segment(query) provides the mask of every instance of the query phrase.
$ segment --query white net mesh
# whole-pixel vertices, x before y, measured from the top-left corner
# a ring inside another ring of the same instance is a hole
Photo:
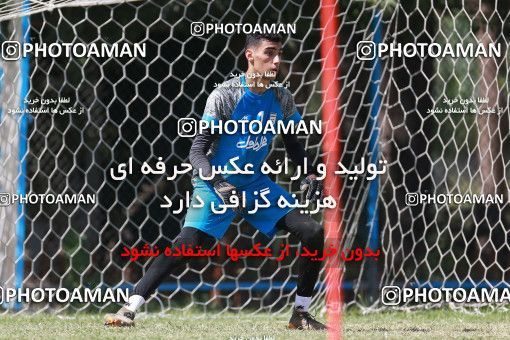
[[[115,4],[136,1],[140,0],[103,0],[99,1],[89,0],[26,0],[22,1],[16,0],[3,0],[0,5],[0,20],[4,21],[9,19],[18,18],[25,15],[29,15],[46,11],[51,11],[58,8],[71,7],[76,7],[93,6]]]
[[[123,246],[140,247],[146,244],[168,244],[179,232],[185,213],[175,215],[160,207],[164,195],[175,201],[192,187],[188,174],[168,182],[165,175],[146,176],[136,172],[120,182],[111,179],[109,169],[132,158],[134,169],[161,156],[168,168],[186,161],[192,139],[177,136],[177,120],[184,117],[199,118],[214,84],[246,69],[242,36],[222,34],[194,37],[189,33],[192,21],[257,23],[263,19],[296,24],[297,32],[286,38],[280,81],[289,81],[298,109],[306,120],[320,120],[323,107],[322,90],[320,3],[313,1],[212,1],[149,1],[85,7],[58,8],[69,5],[90,6],[93,2],[38,2],[23,3],[7,1],[0,8],[4,40],[22,41],[23,29],[19,13],[30,11],[26,39],[33,43],[146,43],[147,56],[139,58],[30,57],[26,73],[20,61],[2,61],[2,107],[0,135],[0,192],[20,193],[19,183],[26,183],[25,192],[43,194],[97,194],[95,204],[27,204],[21,215],[16,205],[0,208],[0,285],[31,287],[114,287],[135,284],[147,268],[145,259],[133,263],[120,256]],[[345,304],[371,309],[382,308],[378,290],[384,285],[452,287],[500,287],[507,284],[509,251],[508,156],[508,6],[488,1],[466,1],[458,4],[375,1],[338,1],[339,10],[340,138],[342,164],[349,169],[365,161],[387,160],[387,172],[374,181],[345,179],[341,190],[344,248],[372,247],[381,249],[382,259],[347,263],[344,278]],[[183,271],[169,277],[148,305],[150,309],[195,309],[213,311],[240,310],[282,312],[289,306],[295,291],[297,270],[295,257],[278,262],[273,259],[242,259],[236,262],[226,258],[194,260]],[[410,43],[502,43],[501,58],[393,57],[363,61],[356,57],[358,41]],[[271,248],[288,241],[296,251],[298,242],[283,233],[270,241],[243,221],[235,220],[222,242],[244,250],[259,242]],[[406,204],[406,193],[465,194],[503,194],[502,204]],[[79,112],[62,114],[7,114],[8,109],[19,107],[24,99],[68,98]],[[443,99],[488,97],[488,104],[470,103],[472,109],[500,108],[499,114],[444,113],[449,106]],[[64,311],[115,308],[107,304],[36,305]],[[321,155],[322,136],[302,136],[309,154],[318,159]],[[313,301],[315,307],[324,305],[323,274]],[[277,175],[276,182],[294,192],[298,187],[287,176]],[[277,139],[269,159],[284,158],[283,143]],[[26,135],[26,152],[19,153],[19,145]],[[22,79],[29,81],[25,98]],[[29,124],[25,133],[21,123]],[[429,111],[442,108],[443,113]]]

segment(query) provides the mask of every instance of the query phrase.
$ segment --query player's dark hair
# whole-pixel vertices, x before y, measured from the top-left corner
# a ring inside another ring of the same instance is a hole
[[[258,46],[262,40],[268,40],[274,42],[278,42],[283,43],[283,39],[284,39],[283,35],[274,33],[256,33],[254,34],[247,34],[244,49],[245,51],[250,47]]]

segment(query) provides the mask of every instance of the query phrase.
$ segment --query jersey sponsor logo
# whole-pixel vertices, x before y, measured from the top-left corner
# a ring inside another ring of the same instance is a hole
[[[276,122],[277,114],[278,113],[272,112],[270,113],[270,117],[269,119],[273,125],[274,126]]]
[[[258,136],[254,137],[250,135],[249,135],[246,140],[244,140],[240,141],[236,144],[237,148],[246,149],[251,149],[255,151],[258,151],[267,145],[267,137],[265,136]],[[264,118],[264,111],[259,111],[256,116],[256,120],[262,122]],[[247,115],[245,115],[242,120],[247,119]]]
[[[246,140],[244,140],[240,141],[236,144],[237,148],[246,149],[253,149],[254,151],[258,151],[267,145],[267,137],[265,136],[258,136],[253,139],[251,135],[249,136],[248,136]]]

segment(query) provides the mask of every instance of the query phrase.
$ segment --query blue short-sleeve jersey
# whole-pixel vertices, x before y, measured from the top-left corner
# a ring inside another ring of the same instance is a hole
[[[269,120],[276,126],[278,121],[283,121],[285,125],[292,120],[297,124],[302,118],[296,108],[292,95],[287,88],[279,87],[271,87],[261,94],[254,93],[246,84],[245,74],[238,77],[232,78],[219,85],[208,97],[202,119],[209,122],[215,122],[232,120],[237,121],[246,120],[250,121],[259,120],[263,128]],[[268,154],[275,134],[270,131],[266,133],[253,134],[248,131],[242,133],[239,128],[235,134],[220,134],[213,143],[207,156],[212,166],[227,166],[231,158],[238,157],[236,164],[242,169],[248,163],[253,164],[254,175],[240,174],[223,174],[224,178],[237,187],[246,186],[258,179],[261,174],[260,169]],[[228,169],[234,169],[230,165]]]

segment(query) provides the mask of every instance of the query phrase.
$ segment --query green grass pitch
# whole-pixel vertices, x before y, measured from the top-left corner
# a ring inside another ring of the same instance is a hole
[[[169,313],[164,315],[152,314],[139,317],[134,328],[118,329],[105,328],[102,324],[102,314],[84,314],[76,316],[58,316],[46,314],[32,315],[0,315],[0,339],[51,339],[55,338],[68,339],[75,338],[94,339],[253,339],[267,340],[272,339],[326,339],[326,333],[307,331],[290,331],[285,328],[289,316],[282,316],[235,314],[207,317],[191,314]],[[433,310],[431,311],[399,312],[388,312],[363,315],[356,312],[350,312],[344,315],[344,338],[378,338],[400,339],[419,338],[423,339],[440,338],[504,338],[509,336],[510,320],[510,312],[500,311],[485,312],[481,314],[468,314],[461,312],[446,310]]]

